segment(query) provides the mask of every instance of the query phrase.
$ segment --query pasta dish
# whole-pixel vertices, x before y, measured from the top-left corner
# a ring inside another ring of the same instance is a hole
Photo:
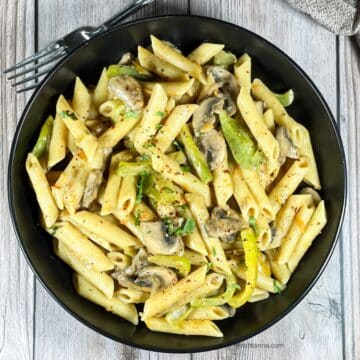
[[[138,45],[137,56],[126,52],[117,63],[104,68],[96,85],[87,87],[77,76],[71,100],[60,95],[52,115],[48,116],[41,129],[35,145],[26,160],[26,168],[40,208],[42,226],[52,238],[54,253],[73,270],[73,283],[77,294],[136,325],[141,319],[150,330],[177,334],[222,337],[221,329],[213,322],[234,316],[237,308],[282,292],[306,252],[327,222],[324,202],[317,192],[321,187],[315,159],[308,130],[291,116],[286,109],[294,100],[293,90],[275,94],[259,79],[252,79],[252,58],[246,53],[238,57],[225,49],[223,44],[204,42],[186,56],[173,44],[151,36],[151,44],[146,48]]]

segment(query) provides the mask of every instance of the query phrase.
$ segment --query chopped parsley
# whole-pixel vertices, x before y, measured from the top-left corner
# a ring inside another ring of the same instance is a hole
[[[73,120],[77,120],[78,119],[74,112],[71,113],[69,110],[65,110],[67,111],[63,111],[59,113],[60,117],[62,117],[64,119],[68,117]]]
[[[216,254],[216,250],[215,247],[212,247],[212,255],[215,257],[217,253]]]
[[[181,170],[184,172],[190,172],[190,167],[187,165],[180,165]]]
[[[156,111],[158,112],[155,112],[155,116],[156,115],[162,118],[163,117],[165,116],[164,112],[160,111]]]
[[[52,236],[56,236],[55,235],[57,231],[60,227],[61,226],[58,226],[54,225],[53,227],[49,228],[49,231]]]
[[[132,110],[127,111],[124,115],[124,119],[133,119],[138,117],[139,115],[139,113]]]
[[[150,141],[146,142],[143,146],[143,148],[147,149],[151,147],[152,147],[156,146],[151,142]]]
[[[134,214],[135,221],[135,225],[137,226],[140,225],[140,218],[141,214],[140,210],[137,210]]]
[[[175,191],[169,187],[165,186],[166,187],[162,187],[162,190],[167,193],[172,193]]]
[[[163,221],[166,227],[166,230],[169,235],[181,236],[185,236],[193,232],[195,228],[195,223],[193,219],[186,219],[182,226],[177,228],[175,227],[170,218],[164,218]]]
[[[163,126],[163,125],[164,124],[160,123],[156,125],[156,130],[160,130]]]
[[[213,263],[212,262],[208,262],[207,264],[206,262],[207,268],[207,272],[209,272],[213,267]]]
[[[259,234],[258,227],[255,217],[251,216],[249,219],[249,225],[252,229],[254,232],[255,236],[259,236],[257,235]]]
[[[145,161],[150,159],[150,156],[146,154],[142,154],[140,157],[141,162],[142,161]]]

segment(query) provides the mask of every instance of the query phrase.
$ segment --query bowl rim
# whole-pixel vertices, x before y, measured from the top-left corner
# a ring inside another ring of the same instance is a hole
[[[194,353],[215,350],[231,346],[240,343],[253,337],[264,331],[277,323],[293,310],[305,297],[310,291],[321,276],[331,257],[338,242],[343,223],[348,197],[348,174],[345,153],[338,125],[326,101],[317,86],[300,66],[282,50],[277,46],[268,40],[252,31],[233,23],[219,19],[205,16],[186,14],[167,15],[151,16],[136,20],[125,22],[113,27],[81,44],[75,48],[55,65],[44,78],[29,99],[22,113],[14,134],[10,151],[8,163],[7,194],[11,220],[13,228],[15,232],[18,244],[27,262],[36,278],[41,284],[48,294],[68,313],[81,323],[101,335],[122,344],[145,350],[166,353]],[[342,196],[342,205],[339,222],[337,226],[336,232],[325,259],[319,270],[306,288],[295,301],[277,316],[265,325],[245,336],[216,345],[202,346],[192,349],[191,352],[168,348],[160,348],[156,346],[140,345],[126,339],[122,339],[98,328],[82,317],[61,301],[51,289],[47,285],[45,281],[35,267],[30,256],[24,246],[20,235],[19,226],[15,217],[14,200],[11,192],[13,180],[13,174],[12,167],[14,160],[15,151],[18,145],[19,136],[26,118],[34,101],[42,89],[46,86],[48,81],[63,65],[67,60],[83,47],[87,46],[90,41],[106,36],[111,33],[140,23],[163,20],[180,19],[183,18],[190,18],[208,21],[238,28],[256,38],[266,45],[271,47],[281,55],[289,62],[311,87],[318,97],[329,118],[339,151],[342,165],[342,173],[344,180],[344,186]]]

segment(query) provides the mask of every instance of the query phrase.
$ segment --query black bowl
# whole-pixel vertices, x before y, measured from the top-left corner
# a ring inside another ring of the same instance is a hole
[[[97,37],[75,50],[48,75],[29,102],[22,116],[13,141],[9,163],[8,193],[11,215],[20,245],[30,265],[40,281],[57,302],[76,318],[96,331],[119,342],[145,349],[168,352],[194,352],[216,349],[242,341],[264,330],[278,321],[297,305],[316,282],[333,252],[340,229],[345,206],[346,190],[346,171],[344,154],[339,134],[329,108],[316,87],[303,71],[286,55],[273,45],[250,31],[226,22],[197,16],[166,16],[128,23]],[[238,310],[235,317],[218,323],[224,334],[224,338],[190,337],[151,332],[142,324],[136,327],[78,296],[71,285],[71,270],[53,255],[49,239],[39,226],[37,205],[25,172],[25,157],[33,146],[41,124],[47,115],[54,112],[56,99],[61,92],[70,96],[73,88],[75,76],[79,75],[85,83],[96,83],[103,66],[114,63],[124,51],[135,51],[138,44],[148,45],[150,33],[174,43],[186,52],[206,40],[226,44],[226,48],[237,54],[249,53],[253,60],[253,75],[262,79],[274,90],[281,91],[292,88],[296,95],[296,102],[289,108],[289,112],[309,129],[311,135],[323,187],[322,195],[326,203],[329,221],[326,227],[301,262],[283,294],[274,296],[265,301],[244,306]]]

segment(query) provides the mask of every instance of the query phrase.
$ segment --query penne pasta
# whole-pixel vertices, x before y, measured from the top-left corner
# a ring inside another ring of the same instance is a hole
[[[31,153],[29,153],[26,160],[26,170],[30,179],[32,185],[35,192],[38,203],[41,210],[42,214],[46,227],[51,227],[55,222],[59,216],[59,212],[54,199],[44,172],[37,158]]]
[[[218,44],[214,43],[204,42],[195,49],[188,55],[188,59],[197,63],[201,65],[205,64],[208,62],[224,48],[224,44]]]
[[[57,114],[55,117],[53,129],[50,141],[48,155],[48,167],[50,168],[52,167],[64,159],[66,155],[66,146],[68,134],[68,131],[61,117]]]
[[[89,117],[91,102],[91,96],[88,90],[79,77],[76,77],[73,97],[72,101],[72,105],[75,113],[79,115],[80,119],[84,122]]]
[[[245,89],[247,93],[250,93],[251,89],[251,58],[249,55],[245,53],[238,60],[234,65],[234,73],[238,83],[240,87]]]

